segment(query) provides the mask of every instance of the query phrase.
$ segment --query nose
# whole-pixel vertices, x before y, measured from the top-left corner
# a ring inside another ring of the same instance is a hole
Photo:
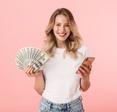
[[[61,32],[59,33],[64,33],[65,31],[65,27],[63,26],[61,26],[59,30]]]

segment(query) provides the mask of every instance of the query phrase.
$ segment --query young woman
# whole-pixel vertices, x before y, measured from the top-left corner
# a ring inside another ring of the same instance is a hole
[[[87,91],[90,86],[90,76],[91,66],[83,65],[82,63],[85,58],[88,57],[88,51],[86,47],[81,43],[81,37],[77,29],[77,27],[74,18],[72,14],[68,9],[64,8],[62,8],[55,10],[55,11],[50,18],[49,23],[46,30],[46,39],[44,49],[50,57],[49,61],[43,66],[43,70],[42,70],[38,72],[34,73],[34,68],[31,66],[27,67],[26,71],[25,71],[28,76],[34,76],[35,78],[35,82],[34,87],[37,92],[41,95],[42,95],[42,98],[40,106],[40,112],[84,112],[83,103],[82,105],[81,91]]]

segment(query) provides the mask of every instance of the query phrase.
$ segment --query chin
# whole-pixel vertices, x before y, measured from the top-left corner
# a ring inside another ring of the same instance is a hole
[[[65,41],[68,37],[63,37],[57,36],[57,39],[61,41]]]
[[[62,39],[64,38],[58,38],[59,41],[63,41],[63,43],[66,39],[67,38]]]

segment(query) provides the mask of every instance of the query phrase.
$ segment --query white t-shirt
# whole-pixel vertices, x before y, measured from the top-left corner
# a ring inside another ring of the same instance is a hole
[[[50,58],[50,60],[44,65],[43,70],[46,82],[45,89],[42,95],[45,98],[55,103],[67,103],[77,98],[81,95],[80,86],[80,78],[78,74],[76,74],[76,71],[86,57],[88,57],[89,53],[86,47],[85,46],[81,46],[78,50],[78,52],[79,54],[77,59],[76,60],[72,59],[68,54],[64,59],[63,53],[64,55],[64,48],[56,48],[55,54],[54,57]]]

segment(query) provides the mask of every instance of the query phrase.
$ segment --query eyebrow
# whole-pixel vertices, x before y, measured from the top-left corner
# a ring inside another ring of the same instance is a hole
[[[54,23],[61,24],[60,22],[56,22]],[[68,23],[63,23],[66,24],[70,24]]]

